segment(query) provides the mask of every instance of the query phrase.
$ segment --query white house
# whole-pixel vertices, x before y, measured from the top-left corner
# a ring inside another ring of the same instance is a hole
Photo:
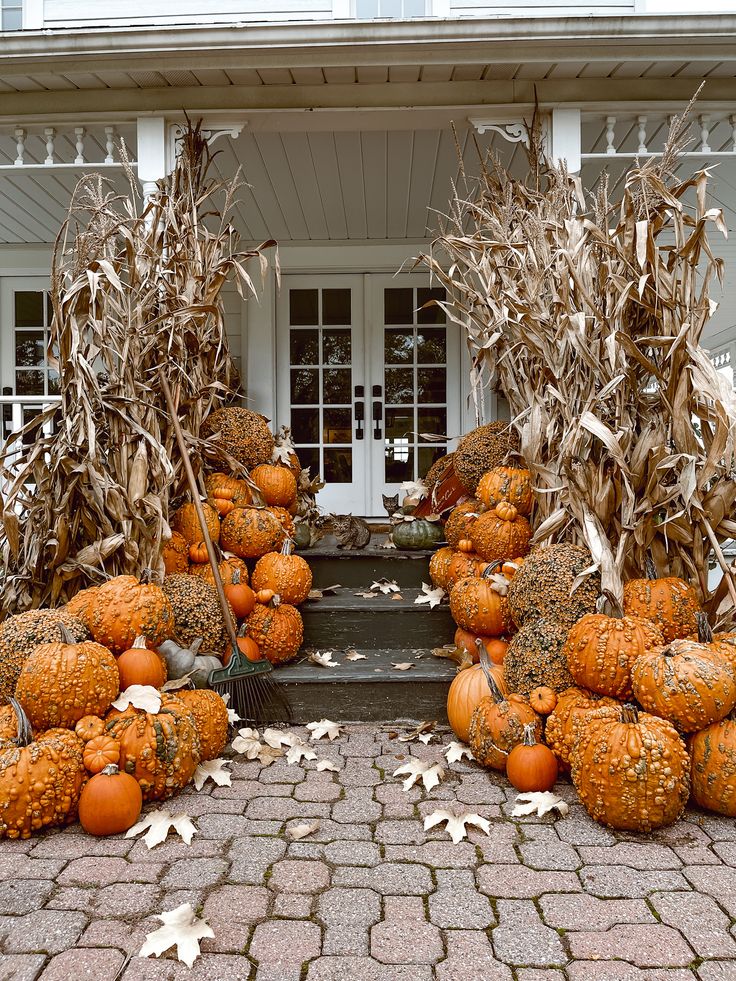
[[[634,157],[660,151],[669,116],[683,108],[703,80],[687,167],[714,165],[714,192],[732,228],[736,214],[736,12],[689,12],[684,4],[627,0],[509,1],[503,5],[480,0],[162,0],[156,5],[135,0],[0,0],[0,354],[6,431],[54,393],[54,377],[44,365],[50,248],[80,173],[92,168],[120,181],[119,140],[125,139],[144,191],[170,167],[183,110],[205,121],[223,176],[242,166],[248,182],[237,215],[245,241],[279,240],[283,279],[279,292],[271,275],[259,303],[242,306],[234,290],[226,296],[228,327],[250,405],[293,430],[301,458],[326,476],[325,506],[367,515],[382,513],[381,493],[395,490],[399,482],[424,472],[441,447],[420,438],[425,432],[456,436],[475,423],[468,397],[468,363],[460,335],[433,310],[417,312],[431,293],[428,275],[407,272],[411,259],[428,246],[436,212],[446,211],[458,163],[450,123],[454,122],[468,167],[473,168],[476,138],[483,148],[490,143],[518,165],[524,120],[538,100],[551,150],[592,187],[605,167],[614,183]],[[712,351],[726,371],[736,353],[736,254],[730,242],[715,243],[727,262],[726,288],[709,336]]]

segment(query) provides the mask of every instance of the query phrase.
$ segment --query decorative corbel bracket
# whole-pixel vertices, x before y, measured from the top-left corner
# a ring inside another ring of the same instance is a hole
[[[508,142],[528,144],[528,135],[526,125],[522,118],[508,121],[499,121],[497,117],[469,117],[468,121],[480,135],[489,132],[495,132]]]

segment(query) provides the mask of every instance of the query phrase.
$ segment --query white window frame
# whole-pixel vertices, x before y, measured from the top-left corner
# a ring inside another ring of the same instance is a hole
[[[356,8],[356,0],[333,0],[333,8],[332,15],[334,19],[356,19],[357,15]],[[425,0],[425,17],[440,17],[445,18],[450,16],[451,0]]]

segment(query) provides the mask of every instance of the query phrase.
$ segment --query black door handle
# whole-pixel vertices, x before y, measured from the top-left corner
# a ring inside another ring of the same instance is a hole
[[[354,413],[356,424],[355,436],[356,440],[363,440],[364,437],[363,422],[365,418],[364,387],[363,385],[356,385],[354,390],[355,398],[359,400],[354,403]]]
[[[373,401],[372,406],[372,418],[374,425],[374,429],[373,434],[374,440],[380,440],[382,437],[382,429],[381,425],[383,416],[382,409],[382,386],[375,384],[372,388]]]

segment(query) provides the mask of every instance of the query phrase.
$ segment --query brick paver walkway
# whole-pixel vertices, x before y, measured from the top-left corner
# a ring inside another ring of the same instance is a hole
[[[388,727],[350,726],[338,741],[318,743],[319,757],[334,760],[340,772],[316,772],[314,762],[291,766],[281,759],[263,770],[258,762],[233,762],[233,787],[191,789],[165,806],[188,813],[200,831],[189,848],[176,837],[149,851],[141,841],[86,838],[76,826],[25,842],[0,842],[0,981],[183,979],[222,981],[576,981],[736,981],[736,822],[690,809],[676,826],[649,836],[617,835],[589,821],[567,783],[557,788],[572,806],[565,819],[509,818],[514,794],[504,780],[465,761],[448,766],[446,780],[430,793],[415,788],[406,794],[391,773],[410,754],[436,762],[449,739],[446,735],[427,746],[390,740]],[[147,933],[161,925],[152,915],[189,901],[206,916],[217,936],[202,943],[203,954],[191,970],[169,958],[143,959],[136,956]],[[490,838],[471,830],[470,840],[454,845],[443,831],[424,832],[421,817],[439,807],[476,811],[492,822]],[[320,829],[303,841],[288,840],[289,826],[320,818]]]

